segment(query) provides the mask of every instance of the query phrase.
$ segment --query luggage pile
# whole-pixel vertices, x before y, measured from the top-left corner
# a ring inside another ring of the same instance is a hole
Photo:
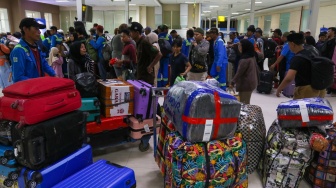
[[[165,187],[247,187],[248,185],[246,166],[247,165],[246,144],[242,138],[242,134],[236,133],[238,121],[240,115],[241,105],[235,97],[216,87],[207,84],[203,82],[194,82],[184,81],[175,85],[169,90],[163,106],[164,110],[157,149],[156,160],[164,177]]]
[[[139,147],[140,151],[145,151],[149,149],[149,140],[153,132],[153,117],[160,123],[161,120],[159,116],[154,116],[152,108],[152,86],[144,81],[134,80],[123,81],[115,79],[109,79],[105,81],[98,79],[98,95],[87,98],[82,98],[82,105],[81,110],[91,113],[89,114],[87,126],[87,133],[91,144],[93,148],[99,148],[127,142],[141,140]]]
[[[316,173],[316,169],[321,169],[314,163],[312,163],[316,151],[321,153],[323,155],[325,149],[327,149],[329,143],[326,139],[325,129],[332,124],[333,118],[333,110],[330,104],[326,99],[316,98],[309,98],[305,99],[293,100],[279,104],[277,109],[278,117],[273,123],[268,131],[265,144],[265,148],[262,160],[259,164],[259,168],[262,176],[262,180],[264,187],[269,188],[279,187],[294,188],[298,188],[308,166],[311,165],[310,172],[311,181],[319,182],[320,180],[314,179],[314,176],[327,182],[330,177],[320,176]],[[324,165],[329,163],[329,157],[324,157],[328,159]],[[329,150],[330,152],[332,147],[329,144]],[[323,170],[327,173],[328,168]],[[320,186],[323,187],[333,187],[331,186]]]
[[[81,105],[80,93],[75,89],[74,81],[66,79],[45,77],[19,82],[3,90],[4,96],[0,98],[0,144],[1,160],[0,173],[2,177],[5,177],[3,184],[8,187],[19,185],[21,187],[51,187],[64,179],[92,163],[92,154],[90,145],[85,145],[86,137],[86,114],[78,110]]]

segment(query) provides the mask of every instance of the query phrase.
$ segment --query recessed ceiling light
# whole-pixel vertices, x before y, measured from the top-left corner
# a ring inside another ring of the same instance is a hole
[[[136,6],[136,4],[129,4],[129,6]]]
[[[216,8],[220,6],[216,5],[211,5],[208,7],[212,8]]]
[[[188,4],[194,4],[194,2],[188,1],[184,3]]]
[[[126,0],[112,0],[118,2],[124,1]]]
[[[231,14],[237,15],[240,13],[233,13]]]
[[[205,13],[210,13],[212,11],[202,11]]]
[[[61,2],[59,3],[64,2],[69,2],[69,0],[56,0],[56,2]]]
[[[248,11],[251,9],[244,9]]]
[[[254,2],[257,4],[263,3],[260,1],[256,1],[258,2]]]

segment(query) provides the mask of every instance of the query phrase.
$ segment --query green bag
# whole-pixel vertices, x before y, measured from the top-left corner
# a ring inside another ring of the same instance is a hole
[[[185,78],[182,76],[177,76],[175,80],[174,84],[176,84],[180,82],[185,81]]]

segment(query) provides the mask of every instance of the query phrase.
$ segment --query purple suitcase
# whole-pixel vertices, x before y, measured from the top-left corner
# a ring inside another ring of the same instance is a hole
[[[153,117],[152,98],[152,86],[149,84],[143,81],[139,80],[128,80],[126,81],[134,86],[134,115],[136,118],[141,120],[154,118]],[[157,102],[156,100],[156,104],[157,106]]]
[[[295,80],[293,80],[288,84],[290,85],[288,85],[283,89],[282,94],[287,97],[290,98],[292,98],[294,96],[295,84]],[[286,71],[285,76],[287,73]]]

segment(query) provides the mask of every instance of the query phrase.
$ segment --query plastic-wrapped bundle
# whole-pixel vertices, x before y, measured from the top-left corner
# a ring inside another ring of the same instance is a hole
[[[246,145],[242,140],[241,135],[238,135],[229,139],[216,140],[208,142],[192,143],[184,140],[178,132],[173,132],[168,134],[165,140],[166,152],[166,157],[165,155],[166,162],[165,187],[168,188],[177,188],[188,187],[190,188],[217,187],[247,188],[248,184],[246,170]]]
[[[241,109],[240,116],[238,124],[238,131],[242,133],[243,138],[246,143],[247,147],[247,152],[248,162],[247,171],[249,175],[256,169],[261,158],[263,153],[264,144],[266,135],[266,128],[262,111],[260,107],[255,105],[243,104]]]
[[[306,99],[292,100],[285,102],[279,104],[277,110],[279,123],[281,127],[290,128],[298,127],[315,126],[322,126],[331,124],[333,121],[333,110],[328,100],[321,98],[304,98]]]
[[[219,83],[216,79],[212,78],[210,79],[206,79],[205,82],[206,83],[215,87],[218,87],[219,89],[220,85]]]
[[[237,127],[238,118],[240,113],[241,104],[231,95],[220,89],[202,82],[196,82],[184,81],[173,86],[169,91],[163,106],[166,114],[176,127],[176,130],[180,132],[185,139],[192,142],[199,142],[232,137]]]
[[[263,165],[262,170],[263,183],[265,188],[297,188],[302,180],[305,170],[310,163],[313,157],[314,153],[310,146],[309,141],[311,133],[308,128],[301,128],[283,129],[279,126],[276,120],[269,129],[266,140],[265,151],[263,160],[259,165]]]

